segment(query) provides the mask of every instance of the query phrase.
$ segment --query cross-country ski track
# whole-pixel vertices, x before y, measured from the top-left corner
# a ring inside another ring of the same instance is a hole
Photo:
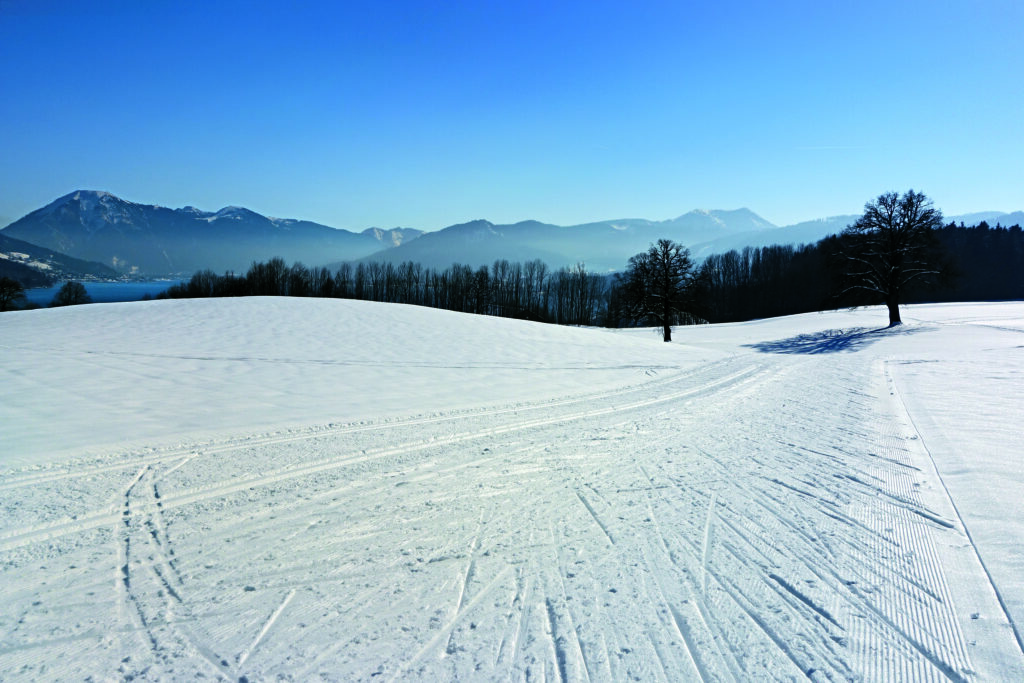
[[[879,308],[731,325],[675,329],[675,344],[662,345],[651,331],[571,330],[393,306],[307,301],[192,302],[219,320],[266,305],[317,322],[372,312],[383,320],[407,317],[425,333],[391,342],[376,363],[345,363],[346,345],[319,359],[370,401],[378,372],[414,388],[386,417],[359,413],[357,395],[332,406],[332,393],[318,384],[285,400],[308,402],[308,423],[254,411],[222,426],[217,409],[252,392],[252,372],[272,388],[288,381],[288,337],[274,337],[275,357],[246,348],[228,359],[212,356],[192,328],[161,347],[103,340],[114,305],[83,306],[75,314],[79,329],[97,315],[92,350],[64,349],[103,366],[123,394],[105,434],[102,414],[41,441],[51,418],[26,426],[38,404],[19,398],[24,391],[64,397],[69,412],[90,388],[67,364],[49,370],[32,340],[62,323],[57,310],[2,315],[3,420],[19,419],[18,438],[6,439],[0,464],[0,680],[382,680],[727,681],[772,680],[962,681],[1023,680],[1024,575],[1019,397],[1024,395],[1024,303],[908,307],[904,326],[884,330]],[[168,437],[159,425],[112,445],[110,434],[148,400],[139,384],[178,363],[207,370],[203,382],[225,378],[218,395],[192,395],[210,419]],[[458,385],[416,393],[469,355],[474,339],[450,340],[436,328],[492,326],[512,345],[530,343],[522,361],[509,362],[500,341],[458,370]],[[144,326],[147,312],[163,321],[190,311],[181,301],[126,305]],[[577,364],[561,334],[605,345],[608,355]],[[242,357],[251,359],[242,389],[231,389]],[[520,376],[525,389],[506,400],[506,384]],[[424,340],[436,346],[418,350],[430,363],[406,355]],[[588,389],[587,372],[603,378]]]

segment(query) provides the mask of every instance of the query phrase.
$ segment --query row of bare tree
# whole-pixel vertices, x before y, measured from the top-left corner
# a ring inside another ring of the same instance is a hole
[[[899,304],[907,302],[1024,297],[1024,240],[1020,227],[1003,228],[942,226],[942,215],[925,195],[910,190],[905,193],[888,192],[865,204],[865,213],[838,236],[829,237],[813,245],[752,248],[710,256],[698,267],[685,247],[664,238],[630,259],[626,272],[611,277],[588,272],[582,264],[552,271],[539,259],[520,264],[501,259],[488,266],[453,265],[440,271],[409,262],[398,264],[371,262],[342,265],[337,271],[286,264],[281,258],[254,264],[244,276],[203,271],[165,293],[167,297],[270,295],[337,297],[428,306],[457,311],[576,325],[655,325],[662,328],[665,341],[670,341],[672,325],[749,320],[846,306],[886,303],[891,324],[900,324]]]
[[[425,306],[456,311],[575,325],[605,324],[602,316],[607,309],[608,278],[588,271],[583,264],[552,270],[540,259],[519,263],[501,259],[489,266],[473,267],[455,264],[443,270],[431,269],[411,261],[398,264],[374,262],[344,263],[335,272],[321,266],[311,268],[297,262],[289,266],[281,257],[253,264],[244,276],[228,272],[222,276],[207,270],[195,273],[189,281],[170,287],[161,298],[189,298],[227,296],[288,296],[344,298]]]

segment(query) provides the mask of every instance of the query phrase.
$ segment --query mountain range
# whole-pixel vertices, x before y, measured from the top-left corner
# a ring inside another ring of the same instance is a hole
[[[991,227],[998,225],[1005,227],[1009,227],[1015,225],[1024,225],[1024,211],[1016,211],[1011,213],[987,211],[948,217],[945,222],[963,223],[966,226],[973,226],[985,222]]]
[[[301,220],[269,218],[240,207],[227,207],[213,213],[190,207],[175,209],[129,202],[105,192],[77,191],[64,196],[5,227],[2,234],[83,259],[101,262],[124,274],[157,277],[188,274],[201,269],[244,272],[252,262],[279,256],[290,262],[302,261],[312,265],[339,260],[355,260],[418,236],[422,231],[410,229],[379,230],[374,228],[355,233]]]
[[[383,229],[371,228],[358,233],[301,220],[267,217],[241,207],[227,207],[213,213],[190,207],[175,209],[129,202],[105,192],[82,190],[70,193],[8,225],[0,234],[83,260],[97,262],[124,274],[146,277],[186,276],[198,270],[246,272],[251,263],[277,257],[311,266],[328,266],[357,261],[417,262],[429,267],[444,268],[456,262],[478,267],[502,259],[522,262],[538,258],[553,267],[583,263],[594,273],[624,269],[630,256],[643,251],[657,239],[668,238],[687,246],[698,260],[708,255],[751,246],[812,243],[841,230],[858,218],[852,214],[778,227],[745,208],[733,210],[695,210],[669,220],[617,219],[563,227],[531,220],[503,226],[480,219],[429,232],[408,228]],[[987,212],[948,217],[946,222],[1023,224],[1024,212],[1011,213]]]
[[[69,279],[81,279],[107,280],[119,277],[119,273],[113,269],[100,263],[81,260],[37,245],[10,237],[0,231],[0,277],[9,277],[18,281],[25,287],[44,287],[53,285],[57,281]]]
[[[840,216],[778,228],[748,209],[729,210],[695,210],[671,220],[620,219],[569,226],[560,226],[531,221],[507,225],[496,225],[485,220],[477,220],[421,235],[418,239],[366,257],[364,261],[417,262],[427,266],[444,268],[455,261],[472,265],[490,264],[497,259],[524,261],[538,258],[555,267],[583,262],[591,271],[608,272],[624,269],[630,256],[645,250],[658,239],[667,238],[687,246],[698,260],[711,254],[752,246],[813,243],[830,234],[838,233],[858,217]]]

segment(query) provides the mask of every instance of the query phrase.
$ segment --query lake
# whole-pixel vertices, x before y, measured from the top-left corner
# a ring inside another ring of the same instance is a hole
[[[165,281],[119,282],[82,282],[94,303],[122,302],[142,300],[147,294],[154,297],[179,281]],[[48,306],[61,286],[44,288],[31,288],[25,290],[26,299],[30,302],[44,307]]]

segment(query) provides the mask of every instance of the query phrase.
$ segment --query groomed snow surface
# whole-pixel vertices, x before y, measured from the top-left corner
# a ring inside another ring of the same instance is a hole
[[[255,298],[110,304],[7,313],[0,320],[0,680],[329,680],[1024,680],[1024,472],[1021,413],[1024,402],[1024,303],[904,307],[904,326],[886,330],[883,309],[862,309],[738,324],[675,329],[675,343],[663,345],[656,332],[576,329],[355,301]]]

